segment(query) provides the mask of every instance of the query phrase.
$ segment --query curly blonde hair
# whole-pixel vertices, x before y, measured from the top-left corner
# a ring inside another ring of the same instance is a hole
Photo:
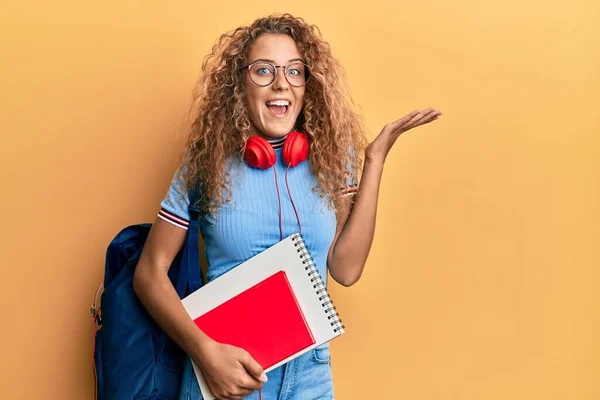
[[[247,63],[249,48],[258,37],[266,33],[287,35],[293,38],[301,54],[309,67],[310,79],[306,86],[303,108],[296,121],[296,129],[306,133],[309,140],[310,167],[318,183],[314,189],[337,211],[350,200],[341,194],[351,177],[358,177],[366,142],[364,127],[347,90],[343,68],[333,55],[329,44],[323,40],[317,27],[289,14],[273,15],[258,19],[249,26],[243,26],[221,36],[202,63],[202,74],[193,92],[191,131],[185,146],[182,163],[186,166],[182,178],[186,191],[199,186],[201,195],[199,207],[202,213],[214,214],[222,204],[231,198],[231,179],[228,160],[243,162],[245,144],[251,132],[251,124],[245,98],[245,85],[243,77],[243,68]],[[353,149],[352,156],[348,149]]]

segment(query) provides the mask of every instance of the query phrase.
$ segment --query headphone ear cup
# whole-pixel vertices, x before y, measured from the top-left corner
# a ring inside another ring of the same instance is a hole
[[[273,148],[269,142],[263,138],[258,136],[254,136],[247,139],[246,148],[244,154],[244,158],[247,164],[251,167],[265,170],[275,165],[276,159],[276,154]]]
[[[304,133],[293,131],[288,134],[283,146],[283,160],[285,165],[295,167],[299,164],[307,159],[309,147],[308,139]]]

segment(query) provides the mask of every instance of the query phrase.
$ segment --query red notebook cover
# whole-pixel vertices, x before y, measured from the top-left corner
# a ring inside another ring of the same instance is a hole
[[[305,348],[314,344],[315,340],[298,303],[284,271],[280,271],[251,287],[194,320],[197,326],[205,333],[214,340],[245,349],[262,367],[266,369]]]

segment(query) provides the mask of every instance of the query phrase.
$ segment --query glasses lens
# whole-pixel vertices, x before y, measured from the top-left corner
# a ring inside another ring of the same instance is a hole
[[[253,65],[250,69],[250,76],[253,82],[258,85],[263,86],[269,85],[274,79],[275,71],[272,65],[262,63],[258,63]]]
[[[288,81],[291,85],[298,86],[302,86],[306,84],[308,77],[308,73],[307,68],[304,64],[300,63],[290,63],[286,68],[286,76]]]

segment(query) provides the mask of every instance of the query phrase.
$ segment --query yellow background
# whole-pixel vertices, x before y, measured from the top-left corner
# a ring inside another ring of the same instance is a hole
[[[0,356],[0,399],[92,399],[92,327],[88,309],[103,273],[104,250],[111,239],[125,225],[153,220],[174,169],[185,132],[183,121],[202,59],[220,34],[272,11],[290,11],[318,25],[346,68],[354,97],[364,113],[371,139],[384,124],[418,108],[433,106],[444,111],[441,120],[402,136],[388,159],[383,178],[375,242],[362,281],[347,290],[332,282],[331,291],[348,331],[333,343],[333,369],[338,399],[499,399],[600,399],[600,252],[600,139],[600,81],[600,6],[596,0],[558,1],[505,1],[333,2],[308,0],[297,2],[114,1],[96,2],[62,0],[55,2],[14,1],[4,5],[0,17],[0,91],[2,254]]]

